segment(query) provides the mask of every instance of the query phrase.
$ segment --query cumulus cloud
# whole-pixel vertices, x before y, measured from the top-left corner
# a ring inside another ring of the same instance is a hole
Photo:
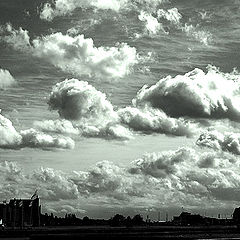
[[[66,80],[56,84],[53,88],[51,93],[49,99],[48,103],[51,109],[57,110],[60,116],[66,119],[72,120],[87,119],[90,124],[92,120],[93,122],[98,121],[100,125],[105,125],[110,122],[116,121],[117,115],[114,110],[112,104],[106,99],[106,95],[101,92],[97,90],[87,82],[74,79]]]
[[[76,74],[77,75],[95,75],[106,78],[120,78],[130,73],[132,68],[138,61],[138,58],[135,47],[131,47],[124,43],[120,43],[113,47],[95,47],[92,38],[85,38],[84,35],[79,35],[72,37],[68,35],[65,35],[59,32],[34,39],[31,42],[27,31],[22,29],[17,30],[13,29],[11,25],[8,24],[2,28],[3,35],[0,39],[14,48],[14,49],[26,52],[27,51],[34,56],[41,58],[64,71]]]
[[[157,178],[164,178],[168,175],[176,173],[177,170],[175,166],[176,165],[185,161],[190,160],[188,159],[192,157],[191,151],[188,149],[183,148],[175,152],[171,152],[155,153],[145,155],[144,157],[133,162],[132,163],[133,167],[129,168],[130,173],[135,174],[143,174],[150,175]]]
[[[239,105],[240,95],[239,82],[235,80],[239,78],[238,73],[225,74],[221,72],[215,67],[209,66],[206,74],[201,70],[196,68],[196,69],[183,75],[178,75],[174,77],[169,76],[162,79],[154,85],[148,88],[146,85],[139,91],[134,101],[136,105],[139,105],[148,103],[153,107],[161,109],[171,116],[175,117],[184,116],[214,118],[226,118],[237,121],[240,121],[240,110]]]
[[[156,132],[175,135],[176,136],[185,136],[189,137],[193,135],[194,131],[194,126],[182,119],[175,119],[168,116],[161,110],[152,108],[148,106],[146,106],[143,108],[127,107],[119,110],[118,113],[123,123],[128,125],[131,128],[137,131]]]
[[[21,135],[17,132],[13,125],[11,121],[0,114],[0,147],[5,148],[15,148],[15,147],[20,145],[22,140],[22,139]],[[1,109],[0,112],[1,114]]]
[[[177,8],[172,8],[167,10],[159,9],[157,12],[158,19],[159,18],[163,18],[169,21],[173,24],[178,25],[180,24],[180,20],[182,19],[182,15],[179,12]]]
[[[66,80],[56,84],[53,89],[50,95],[48,103],[51,109],[58,111],[59,115],[63,118],[71,121],[74,126],[74,129],[78,129],[81,134],[85,136],[107,136],[119,138],[129,138],[131,134],[127,129],[119,125],[118,115],[114,109],[111,103],[106,99],[106,95],[101,92],[97,90],[87,82],[74,79]],[[72,128],[68,126],[67,129]]]
[[[95,194],[104,194],[110,197],[113,197],[119,199],[124,199],[127,197],[126,194],[122,195],[122,193],[129,193],[132,191],[131,184],[128,180],[132,181],[131,180],[123,168],[118,167],[120,166],[115,165],[111,162],[107,161],[103,161],[96,164],[97,165],[88,172],[74,171],[74,175],[72,176],[72,180],[78,187],[79,192],[86,195]],[[129,187],[128,185],[129,182]]]
[[[47,21],[51,21],[57,16],[62,16],[70,14],[76,9],[79,8],[93,8],[97,9],[118,11],[122,9],[129,9],[136,8],[140,5],[146,7],[144,8],[149,8],[153,9],[155,8],[160,4],[164,2],[168,2],[165,0],[138,0],[134,1],[126,0],[90,0],[86,1],[82,0],[55,0],[53,4],[45,3],[40,13],[40,18]]]
[[[227,151],[234,154],[239,155],[240,155],[240,134],[238,133],[227,133],[223,134],[217,131],[209,131],[201,134],[196,142],[197,145],[210,148],[217,150]]]
[[[42,183],[41,184],[41,192],[43,196],[45,199],[54,201],[62,199],[76,199],[78,196],[78,190],[76,185],[71,180],[67,174],[61,171],[55,170],[51,168],[45,168],[41,167],[40,169],[34,171],[34,172],[29,178],[36,182]]]
[[[0,69],[0,89],[5,89],[15,84],[16,82],[15,80],[8,70]]]
[[[34,121],[34,127],[44,132],[52,132],[60,134],[73,134],[77,135],[80,134],[80,131],[74,127],[72,122],[64,119],[52,120]]]
[[[207,203],[211,205],[214,201],[223,200],[225,191],[235,191],[239,192],[238,188],[240,179],[236,171],[239,167],[239,163],[237,163],[237,159],[231,156],[221,154],[214,152],[210,152],[200,153],[190,148],[181,148],[177,150],[159,153],[146,154],[144,157],[134,161],[129,169],[129,173],[133,174],[151,176],[158,180],[157,184],[163,184],[163,188],[172,191],[182,199],[183,196],[188,203],[187,196],[192,196],[192,204],[196,206],[199,201],[203,201],[202,204]],[[231,201],[238,201],[238,198],[236,198]],[[205,196],[209,199],[204,200]]]
[[[39,132],[32,128],[31,129],[25,130],[20,132],[20,133],[22,137],[22,145],[27,147],[40,148],[52,148],[73,149],[75,144],[73,140],[71,138],[62,136],[61,137],[57,136],[53,136],[43,133]]]
[[[15,129],[10,120],[0,114],[0,148],[21,148],[25,147],[40,148],[46,149],[47,148],[65,148],[70,149],[74,148],[74,142],[71,138],[62,136],[52,136],[38,131],[34,129],[30,129],[21,131],[19,132]]]
[[[136,107],[132,107],[120,108],[117,112],[110,102],[106,99],[106,95],[96,89],[86,82],[75,79],[66,80],[56,84],[53,88],[48,101],[50,108],[58,111],[60,117],[68,120],[54,121],[46,121],[41,123],[36,126],[44,131],[79,134],[84,136],[101,137],[109,137],[125,139],[129,139],[132,135],[128,128],[138,131],[147,132],[155,132],[174,135],[177,136],[185,136],[190,137],[195,131],[195,126],[182,119],[177,120],[166,115],[163,111],[147,106],[138,108]]]
[[[238,173],[240,165],[238,159],[232,155],[227,153],[211,152],[213,151],[202,153],[190,148],[181,148],[177,150],[153,153],[147,154],[124,167],[120,166],[108,161],[99,162],[89,170],[83,171],[76,170],[72,172],[66,172],[57,170],[50,168],[43,168],[37,169],[28,174],[24,173],[15,163],[5,162],[0,162],[0,185],[3,184],[7,187],[1,190],[7,196],[22,196],[32,192],[37,188],[43,202],[59,209],[59,203],[63,205],[65,199],[70,204],[82,202],[81,207],[86,206],[86,202],[92,206],[101,204],[102,208],[119,206],[135,209],[137,206],[158,208],[160,196],[162,207],[180,207],[183,203],[185,207],[197,208],[201,206],[213,207],[220,204],[231,209],[234,203],[239,202],[239,196],[240,178]],[[8,187],[10,184],[12,188]]]
[[[155,35],[161,31],[165,33],[166,33],[162,25],[156,18],[152,16],[152,14],[143,11],[142,10],[138,16],[138,17],[140,21],[145,22],[145,26],[146,30],[149,35]]]
[[[11,24],[7,24],[4,26],[0,26],[0,30],[1,38],[0,36],[1,41],[2,41],[8,44],[13,47],[14,47],[14,49],[21,51],[25,51],[29,49],[30,45],[30,38],[27,30],[22,29],[21,27],[17,30],[13,28]]]
[[[93,74],[106,77],[122,77],[130,72],[131,68],[137,61],[136,49],[133,47],[129,47],[127,44],[123,43],[115,47],[95,47],[92,39],[85,39],[83,34],[72,37],[60,33],[56,33],[44,37],[33,40],[34,52],[33,54],[38,57],[46,59],[55,66],[60,68],[64,71],[68,72],[72,72],[78,75],[87,74]]]

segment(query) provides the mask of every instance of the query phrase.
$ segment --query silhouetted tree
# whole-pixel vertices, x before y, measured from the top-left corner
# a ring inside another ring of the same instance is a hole
[[[144,224],[144,222],[143,217],[139,214],[138,214],[134,216],[132,220],[132,223],[135,225],[140,225]]]
[[[110,220],[110,225],[114,226],[118,226],[123,225],[125,221],[125,217],[123,215],[117,214],[111,219]]]
[[[90,220],[89,217],[85,216],[83,219],[83,225],[89,225],[90,224]]]
[[[132,225],[132,220],[130,216],[128,216],[125,221],[126,227],[131,227]]]

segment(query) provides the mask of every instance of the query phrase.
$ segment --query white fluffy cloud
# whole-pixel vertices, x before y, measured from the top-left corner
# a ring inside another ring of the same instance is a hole
[[[75,79],[66,80],[59,83],[54,86],[52,91],[50,95],[48,103],[51,109],[57,110],[59,114],[62,118],[70,120],[74,126],[75,129],[85,136],[113,137],[120,138],[129,138],[131,134],[127,129],[119,125],[118,115],[113,108],[112,104],[106,99],[106,95],[101,92],[97,90],[86,82]],[[67,129],[72,128],[68,126]]]
[[[157,12],[158,19],[159,18],[163,18],[169,21],[173,24],[178,25],[180,24],[180,20],[182,19],[182,15],[179,12],[177,8],[172,8],[167,10],[159,9]]]
[[[240,182],[240,178],[238,173],[240,167],[238,159],[232,155],[213,152],[206,152],[202,153],[190,148],[181,148],[175,151],[171,151],[147,154],[140,158],[132,162],[129,166],[121,167],[109,161],[98,162],[94,167],[87,171],[80,171],[76,170],[70,173],[48,168],[40,168],[29,174],[25,174],[16,164],[9,162],[0,162],[0,182],[6,186],[3,191],[6,197],[21,196],[31,193],[37,188],[39,189],[39,194],[44,204],[49,205],[58,209],[59,205],[63,200],[67,200],[69,205],[83,201],[81,207],[86,207],[86,202],[90,205],[99,205],[112,208],[118,206],[134,209],[141,207],[146,208],[151,207],[159,208],[159,197],[161,197],[161,207],[178,207],[183,205],[187,208],[207,207],[211,208],[221,203],[222,206],[232,209],[234,204],[238,203],[240,194],[239,190]]]
[[[168,114],[175,117],[184,116],[215,118],[226,118],[237,121],[240,121],[240,110],[239,106],[240,94],[240,87],[238,79],[240,74],[236,73],[224,74],[214,67],[209,67],[207,73],[204,73],[201,69],[196,69],[183,75],[178,75],[173,78],[169,76],[161,80],[151,87],[144,86],[138,93],[134,101],[138,105],[145,104],[147,103],[156,108],[162,109]]]
[[[91,0],[87,1],[83,0],[56,0],[54,4],[52,5],[48,3],[45,3],[40,14],[40,18],[44,20],[51,21],[54,17],[59,16],[63,16],[69,14],[75,10],[77,8],[88,8],[95,7],[99,9],[110,9],[116,11],[120,9],[121,5],[125,4],[128,0],[119,0],[121,1],[115,0],[109,0],[111,1],[103,0]]]
[[[97,90],[87,82],[74,79],[66,80],[56,84],[53,88],[51,93],[49,99],[48,103],[51,109],[58,110],[60,116],[66,119],[75,120],[84,119],[84,118],[88,119],[88,122],[91,123],[91,121],[99,121],[99,124],[105,125],[110,122],[116,121],[117,115],[114,110],[112,104],[106,99],[106,95],[101,92]]]
[[[61,134],[73,134],[77,135],[80,134],[80,130],[74,127],[72,122],[64,119],[52,120],[34,121],[34,127],[44,132],[51,132]]]
[[[11,25],[7,24],[6,26],[1,28],[3,34],[0,38],[3,41],[7,43],[15,49],[26,52],[27,51],[34,56],[41,58],[64,71],[76,74],[77,75],[95,75],[106,78],[120,78],[130,73],[132,68],[138,61],[138,58],[135,47],[131,47],[124,43],[119,44],[114,47],[95,47],[92,38],[85,38],[84,35],[78,35],[74,37],[60,33],[60,32],[33,39],[30,44],[30,39],[27,31],[20,28],[17,30],[13,29]]]
[[[20,145],[22,140],[22,139],[21,135],[17,132],[13,125],[11,121],[0,114],[0,147],[13,148],[14,148]],[[1,109],[0,112],[1,114]]]
[[[15,80],[8,70],[0,69],[0,89],[5,89],[15,84],[16,82]]]
[[[66,80],[59,83],[54,86],[49,98],[49,105],[52,110],[57,110],[60,116],[61,117],[68,120],[48,121],[42,122],[37,124],[37,127],[44,131],[79,134],[84,136],[105,137],[127,139],[131,138],[131,132],[125,126],[137,131],[148,132],[155,132],[168,134],[178,136],[191,136],[195,131],[195,126],[182,119],[177,120],[169,117],[163,112],[157,109],[147,106],[143,108],[130,107],[122,108],[116,111],[110,102],[106,99],[106,95],[97,90],[86,82],[75,79]]]
[[[16,130],[12,124],[12,122],[8,119],[0,114],[0,148],[21,148],[25,147],[40,148],[46,149],[47,148],[60,148],[64,149],[65,148],[70,149],[74,148],[75,143],[74,142],[71,138],[62,136],[51,136],[51,135],[40,132],[34,129],[30,129],[18,132]]]
[[[161,110],[152,108],[148,106],[146,106],[143,108],[127,107],[119,110],[118,113],[120,117],[122,122],[127,125],[131,128],[137,131],[156,132],[175,135],[176,136],[186,136],[191,137],[195,130],[193,126],[186,121],[182,119],[175,119],[168,116]]]
[[[130,9],[138,7],[140,5],[145,7],[146,8],[150,8],[154,9],[155,8],[160,4],[164,2],[166,2],[166,0],[138,0],[134,1],[128,0],[87,0],[89,1],[81,0],[55,0],[53,4],[45,3],[40,13],[40,18],[44,20],[51,21],[52,21],[54,17],[58,16],[62,16],[70,14],[76,9],[79,8],[93,8],[105,10],[108,9],[115,11],[118,11],[122,9]]]
[[[7,24],[4,26],[0,26],[0,31],[1,37],[0,35],[0,40],[5,42],[11,46],[15,48],[14,49],[21,51],[25,51],[29,49],[30,45],[30,38],[27,30],[22,29],[21,27],[17,30],[13,28],[11,24]]]
[[[34,182],[39,182],[41,187],[41,191],[45,199],[54,201],[62,199],[76,199],[78,196],[78,191],[77,187],[69,177],[67,174],[61,171],[56,170],[49,168],[42,168],[42,167],[39,169],[34,171],[32,175],[28,176],[30,177],[28,178]]]
[[[162,19],[166,19],[167,20],[172,24],[176,26],[180,26],[180,21],[182,17],[183,16],[179,13],[177,8],[173,8],[168,10],[159,9],[158,11],[153,11],[156,13],[154,14],[150,12],[152,11],[145,11],[141,10],[139,16],[138,14],[138,19],[143,22],[145,22],[145,31],[148,35],[153,36],[162,32],[162,33],[166,34],[170,33],[165,30],[164,25],[161,21]]]
[[[60,33],[56,33],[44,37],[33,40],[33,54],[38,57],[43,58],[50,62],[55,66],[60,68],[64,71],[73,73],[78,75],[87,74],[92,74],[105,77],[122,77],[130,72],[132,67],[137,61],[136,49],[123,43],[115,47],[95,47],[92,39],[85,39],[83,34],[72,37]]]
[[[146,22],[146,28],[148,31],[150,35],[157,34],[155,33],[164,32],[165,34],[169,34],[168,33],[164,28],[166,20],[171,26],[176,28],[176,29],[180,30],[188,36],[194,38],[205,45],[210,45],[208,44],[212,42],[212,34],[209,32],[203,29],[199,29],[199,25],[195,26],[186,22],[187,23],[182,23],[182,15],[178,10],[177,8],[166,9],[168,10],[160,9],[156,11],[155,9],[154,14],[141,11],[140,16],[139,14],[139,19]]]
[[[148,12],[141,11],[138,17],[140,21],[145,22],[145,26],[146,30],[149,35],[155,35],[161,31],[165,33],[166,33],[161,23],[159,22],[158,22],[157,18],[153,17],[151,13],[146,13]]]
[[[69,137],[59,136],[53,136],[40,132],[36,131],[35,129],[31,128],[32,129],[25,130],[20,132],[20,133],[22,137],[22,145],[27,147],[40,148],[56,148],[69,149],[73,149],[75,145],[74,141]]]
[[[238,133],[227,133],[223,134],[217,131],[207,131],[209,132],[202,133],[199,137],[196,143],[197,145],[210,148],[217,150],[227,151],[234,154],[239,155],[240,155],[240,134]]]

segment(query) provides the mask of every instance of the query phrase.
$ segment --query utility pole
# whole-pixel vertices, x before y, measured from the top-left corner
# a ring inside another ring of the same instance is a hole
[[[14,217],[13,221],[14,219],[13,224],[13,229],[15,229],[16,213],[16,201],[14,198],[14,204],[13,202],[14,208],[14,214],[13,219]]]
[[[166,213],[166,222],[168,222],[168,213]]]
[[[158,221],[159,223],[161,219],[160,216],[160,210],[158,213]]]
[[[24,229],[24,210],[23,201],[22,204],[22,222],[21,220],[22,229]]]

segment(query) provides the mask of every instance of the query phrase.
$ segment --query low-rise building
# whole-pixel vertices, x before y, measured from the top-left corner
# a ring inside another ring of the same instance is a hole
[[[2,225],[12,227],[29,227],[40,226],[40,222],[41,208],[40,201],[39,197],[35,194],[29,199],[11,199],[9,202],[5,201],[4,202],[0,204],[0,222],[2,222]]]

